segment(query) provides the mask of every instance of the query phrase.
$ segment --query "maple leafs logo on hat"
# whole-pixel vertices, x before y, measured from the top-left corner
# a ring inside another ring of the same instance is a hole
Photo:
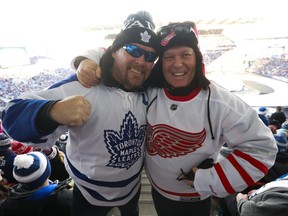
[[[149,43],[149,41],[151,37],[151,34],[150,36],[146,30],[144,33],[140,33],[141,37],[141,40],[144,42]]]
[[[155,25],[151,16],[148,12],[144,11],[140,11],[135,14],[130,14],[124,22],[124,25],[119,34],[117,34],[112,44],[111,49],[113,51],[115,51],[122,47],[123,45],[131,43],[137,43],[154,48],[158,53],[159,40],[155,32],[154,33]]]

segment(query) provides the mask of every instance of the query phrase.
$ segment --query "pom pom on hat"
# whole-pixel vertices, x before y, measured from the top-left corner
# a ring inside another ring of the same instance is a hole
[[[128,43],[137,43],[154,48],[158,53],[159,43],[159,41],[157,36],[155,32],[154,33],[155,25],[149,12],[144,11],[140,11],[134,14],[130,14],[124,22],[124,25],[120,33],[116,35],[116,36],[111,47],[112,51],[116,51],[117,50],[121,47]]]
[[[18,155],[19,154],[25,154],[31,152],[33,149],[33,147],[25,145],[19,142],[14,140],[11,144],[11,148],[14,153]]]
[[[268,111],[269,110],[265,107],[260,107],[258,110],[258,114],[265,115]]]
[[[51,173],[51,167],[50,162],[46,156],[43,153],[39,152],[29,152],[31,153],[18,155],[15,157],[13,165],[14,165],[13,171],[13,175],[16,180],[26,186],[28,189],[33,190],[38,188],[44,184],[44,183],[49,177]]]
[[[6,149],[10,147],[11,145],[12,140],[6,135],[4,133],[0,133],[0,150]]]

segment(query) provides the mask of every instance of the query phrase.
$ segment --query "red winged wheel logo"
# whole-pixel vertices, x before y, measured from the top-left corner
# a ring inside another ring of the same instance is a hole
[[[152,127],[148,122],[147,147],[147,151],[149,155],[158,155],[164,158],[169,158],[181,156],[185,155],[192,152],[201,147],[206,138],[206,131],[204,127],[201,132],[193,133],[181,130],[164,124],[159,124]]]

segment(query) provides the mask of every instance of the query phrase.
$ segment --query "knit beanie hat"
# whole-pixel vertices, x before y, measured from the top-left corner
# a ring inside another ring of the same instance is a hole
[[[199,49],[198,38],[198,33],[195,22],[190,22],[186,21],[188,22],[183,22],[171,23],[158,29],[157,34],[157,35],[160,39],[160,52],[161,54],[168,49],[172,47],[180,45],[184,45],[190,47],[194,49],[196,45]]]
[[[14,162],[13,175],[16,180],[26,186],[28,189],[33,190],[38,188],[44,184],[44,183],[49,177],[51,173],[51,167],[50,162],[46,156],[43,153],[34,151],[27,154],[23,154],[15,156]]]
[[[4,150],[10,147],[11,145],[12,140],[6,135],[4,133],[0,133],[0,151],[3,150]]]
[[[149,77],[149,81],[152,87],[166,87],[166,83],[165,83],[163,74],[158,72],[161,72],[163,68],[162,67],[162,56],[165,51],[170,48],[178,46],[187,46],[192,48],[195,53],[196,59],[196,68],[195,77],[193,81],[193,86],[202,88],[206,89],[210,82],[205,76],[205,67],[202,53],[201,53],[198,41],[198,32],[196,26],[197,25],[193,22],[188,21],[186,22],[168,23],[170,24],[163,26],[157,31],[157,36],[159,37],[160,41],[159,55],[159,59],[153,68],[151,76]]]
[[[11,148],[14,153],[18,155],[19,154],[25,154],[32,151],[33,149],[33,147],[25,145],[15,140],[11,143]]]
[[[258,114],[263,115],[265,115],[268,111],[269,110],[265,107],[260,107],[258,110]]]
[[[150,14],[145,11],[140,11],[134,14],[130,14],[124,22],[124,26],[119,34],[115,38],[112,45],[109,47],[102,57],[100,61],[100,65],[102,72],[102,81],[106,86],[113,87],[118,87],[122,89],[126,89],[123,85],[114,79],[111,73],[111,68],[114,62],[114,58],[112,57],[112,53],[119,49],[121,47],[128,43],[137,43],[154,48],[157,53],[159,52],[159,39],[154,31],[155,25]],[[144,89],[142,85],[139,87],[129,91],[143,91]]]
[[[157,52],[158,51],[159,43],[158,37],[154,31],[155,27],[155,25],[151,16],[148,12],[144,11],[140,11],[134,14],[130,14],[124,22],[124,25],[122,29],[119,34],[117,34],[115,38],[111,47],[111,50],[114,51],[118,50],[121,47],[127,43],[137,43],[154,48]]]

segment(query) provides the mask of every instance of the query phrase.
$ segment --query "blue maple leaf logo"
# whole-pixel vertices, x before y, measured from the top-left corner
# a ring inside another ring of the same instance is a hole
[[[138,128],[137,120],[130,110],[125,116],[121,125],[119,133],[113,130],[104,130],[104,140],[106,144],[108,151],[111,155],[109,162],[106,166],[117,168],[124,168],[128,169],[140,158],[142,153],[141,151],[141,147],[144,141],[146,130],[146,125],[142,125]]]

